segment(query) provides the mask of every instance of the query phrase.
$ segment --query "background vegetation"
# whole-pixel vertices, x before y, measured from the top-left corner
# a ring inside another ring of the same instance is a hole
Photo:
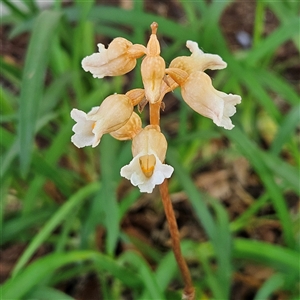
[[[210,120],[196,114],[183,103],[178,92],[168,95],[162,119],[162,128],[170,143],[166,161],[176,169],[170,182],[171,194],[181,230],[183,252],[189,264],[197,291],[197,299],[299,299],[299,23],[299,1],[258,1],[254,2],[212,1],[123,1],[106,4],[102,1],[54,1],[47,10],[41,10],[33,0],[24,1],[21,8],[13,1],[3,0],[10,13],[1,18],[1,154],[1,217],[3,222],[1,235],[2,299],[180,299],[182,283],[169,245],[163,210],[157,191],[150,195],[143,195],[119,175],[120,168],[131,160],[130,142],[119,142],[106,135],[98,148],[76,149],[70,141],[73,123],[69,114],[73,107],[88,111],[110,94],[142,86],[138,67],[127,76],[99,80],[84,72],[81,66],[82,58],[95,52],[97,42],[108,44],[114,37],[124,37],[135,43],[146,43],[152,21],[158,22],[163,56],[168,63],[177,55],[189,55],[185,45],[187,39],[196,41],[205,52],[218,54],[229,64],[225,70],[210,73],[215,87],[222,91],[242,95],[242,100],[232,121],[236,126],[231,132],[218,128]]]

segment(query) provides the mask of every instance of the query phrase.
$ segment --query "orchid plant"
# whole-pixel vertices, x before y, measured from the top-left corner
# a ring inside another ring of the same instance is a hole
[[[194,291],[189,272],[180,252],[179,236],[176,221],[168,193],[166,178],[170,178],[174,170],[173,167],[164,163],[167,150],[167,141],[160,128],[160,111],[164,106],[163,100],[166,93],[170,92],[179,87],[184,101],[196,112],[211,119],[216,125],[229,130],[234,127],[230,118],[236,111],[235,105],[240,103],[242,98],[238,95],[228,94],[217,90],[213,87],[211,79],[204,71],[208,69],[214,70],[226,68],[226,64],[219,55],[205,53],[199,48],[197,42],[187,41],[186,46],[191,52],[191,56],[180,56],[172,60],[168,69],[164,60],[160,55],[160,46],[156,33],[159,25],[153,21],[151,25],[152,33],[146,47],[139,44],[133,44],[126,39],[119,37],[115,38],[106,49],[103,44],[98,44],[98,52],[86,57],[82,61],[82,66],[84,70],[91,73],[96,78],[124,75],[134,69],[138,58],[144,57],[141,64],[141,72],[143,88],[134,89],[124,94],[113,94],[104,99],[100,106],[92,108],[90,112],[86,113],[77,109],[71,110],[71,117],[77,122],[73,127],[74,134],[71,139],[75,146],[79,148],[87,146],[97,147],[103,134],[109,133],[114,138],[120,140],[132,140],[132,161],[121,169],[120,175],[131,181],[132,185],[138,186],[141,192],[151,193],[156,185],[160,185],[160,190],[170,229],[173,245],[173,250],[185,282],[185,287],[183,299],[194,299]],[[143,128],[141,118],[133,111],[136,105],[140,111],[149,103],[150,124]]]

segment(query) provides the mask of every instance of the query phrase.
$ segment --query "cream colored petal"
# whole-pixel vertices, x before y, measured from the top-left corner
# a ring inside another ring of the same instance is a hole
[[[186,47],[191,51],[191,58],[194,58],[198,60],[197,64],[202,64],[202,70],[199,69],[199,71],[203,71],[207,69],[215,70],[216,69],[223,69],[227,67],[227,63],[223,61],[223,60],[219,55],[213,54],[205,53],[199,48],[198,43],[190,40],[189,39],[186,43]]]
[[[84,112],[77,109],[73,109],[71,112],[71,116],[77,123],[73,126],[72,131],[73,129],[74,134],[71,138],[72,143],[79,148],[92,145],[95,141],[95,136],[93,132],[92,132],[95,122],[93,121],[87,120],[87,116]],[[94,112],[97,108],[94,108]]]
[[[170,165],[162,164],[158,157],[153,153],[147,153],[152,154],[156,157],[156,162],[154,171],[151,177],[146,177],[141,170],[139,162],[139,158],[145,154],[141,153],[134,157],[130,163],[130,164],[123,167],[120,172],[121,176],[131,181],[134,186],[138,186],[141,192],[145,192],[150,193],[152,192],[155,186],[161,184],[165,178],[170,178],[172,174],[174,169]]]
[[[191,56],[182,56],[178,57],[171,61],[169,68],[179,68],[191,74],[192,72],[199,71],[203,71],[207,69],[215,70],[216,69],[221,69],[226,68],[227,65],[222,59],[219,55],[213,54],[206,54],[199,48],[197,43],[192,41],[187,41],[186,45],[192,53]]]
[[[167,143],[166,139],[162,133],[160,131],[158,126],[156,126],[148,125],[133,138],[132,146],[132,150],[133,156],[135,156],[142,152],[149,154],[150,152],[154,152],[158,157],[160,161],[164,161],[167,149]]]

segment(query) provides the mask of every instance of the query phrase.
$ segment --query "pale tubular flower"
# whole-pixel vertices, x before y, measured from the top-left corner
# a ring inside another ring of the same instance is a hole
[[[77,123],[73,126],[72,131],[73,129],[74,134],[71,138],[72,143],[77,147],[80,148],[87,146],[90,146],[97,142],[95,134],[92,131],[95,124],[95,121],[88,120],[87,117],[88,115],[93,114],[99,109],[99,107],[95,107],[87,114],[80,110],[76,109],[72,109],[71,114],[71,118],[75,120]]]
[[[187,48],[192,52],[191,56],[181,56],[176,58],[171,61],[169,68],[178,68],[183,70],[190,74],[195,71],[203,71],[207,69],[215,70],[218,69],[222,69],[226,68],[227,64],[222,59],[219,55],[213,54],[204,53],[199,47],[197,42],[195,42],[188,40],[186,43]]]
[[[174,170],[171,166],[162,163],[165,158],[167,147],[167,142],[164,136],[160,131],[158,126],[149,125],[142,130],[139,134],[134,137],[132,144],[132,150],[133,158],[129,165],[124,166],[121,170],[120,175],[131,181],[134,186],[138,186],[141,192],[151,193],[156,185],[161,184],[166,178],[170,178]]]
[[[132,70],[136,65],[136,59],[144,55],[146,50],[146,49],[143,45],[135,44],[133,45],[131,42],[124,38],[118,37],[113,40],[106,49],[104,45],[100,43],[98,45],[98,52],[86,57],[82,61],[82,65],[83,69],[87,72],[91,72],[95,78],[102,78],[106,76],[117,76],[125,74]]]
[[[166,73],[176,82],[181,86],[181,93],[184,100],[193,110],[206,117],[211,118],[216,125],[229,130],[233,128],[234,126],[231,121],[230,117],[234,115],[236,111],[235,105],[241,103],[241,98],[239,95],[227,94],[219,91],[214,88],[210,77],[205,72],[197,71],[189,74],[185,71],[177,68],[166,69]]]
[[[234,115],[236,111],[235,105],[241,103],[241,98],[239,95],[227,94],[223,92],[217,90],[213,87],[211,79],[206,73],[200,71],[191,73],[181,86],[181,93],[183,98],[188,105],[194,110],[200,114],[206,117],[211,118],[216,125],[222,127],[229,130],[233,128],[234,126],[231,121],[230,117]]]
[[[115,139],[120,140],[126,140],[133,139],[142,129],[142,123],[141,119],[138,115],[137,113],[133,112],[130,118],[126,124],[121,127],[117,130],[112,132],[110,132],[110,135],[114,137]]]

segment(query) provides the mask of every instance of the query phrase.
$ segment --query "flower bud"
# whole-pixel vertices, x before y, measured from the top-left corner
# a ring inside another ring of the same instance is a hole
[[[121,127],[117,130],[112,132],[110,132],[110,135],[119,140],[126,140],[133,139],[142,129],[142,122],[140,117],[134,111],[126,124]]]
[[[141,66],[141,71],[142,79],[145,90],[146,99],[151,103],[155,103],[155,102],[159,101],[160,97],[161,87],[163,78],[165,74],[165,63],[164,59],[160,55],[160,46],[156,34],[158,24],[154,22],[151,26],[152,29],[152,33],[148,42],[147,47],[146,56],[143,60]]]
[[[134,106],[138,105],[145,97],[145,93],[144,89],[135,89],[128,91],[125,95],[129,97],[133,105]]]

